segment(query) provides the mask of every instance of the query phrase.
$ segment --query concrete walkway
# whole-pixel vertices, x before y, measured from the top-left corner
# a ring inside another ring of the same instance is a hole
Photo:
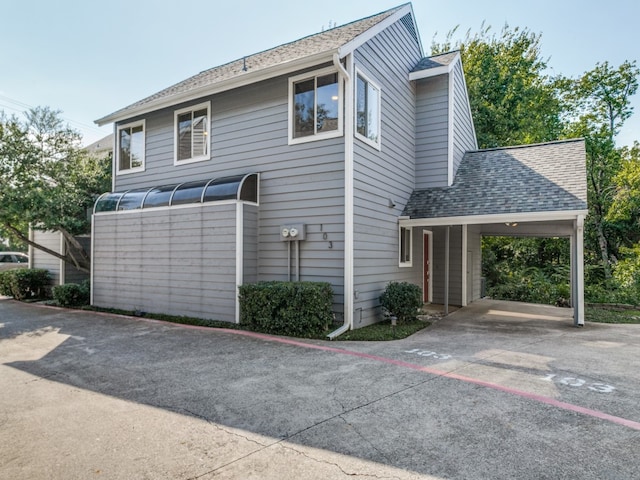
[[[245,478],[265,479],[400,478],[443,479],[638,478],[640,437],[640,325],[590,325],[574,328],[568,310],[484,301],[454,313],[408,339],[392,342],[334,342],[310,341],[212,329],[190,328],[137,319],[49,308],[0,299],[0,479],[182,479]]]

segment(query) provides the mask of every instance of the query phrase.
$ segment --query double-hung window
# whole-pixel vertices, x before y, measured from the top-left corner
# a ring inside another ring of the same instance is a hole
[[[380,123],[381,99],[380,88],[366,77],[362,72],[357,72],[356,91],[356,112],[355,119],[356,125],[355,131],[356,137],[376,148],[380,150]]]
[[[210,102],[201,104],[182,109],[175,112],[175,164],[181,164],[210,159],[209,130],[210,108]]]
[[[338,136],[342,135],[343,126],[342,105],[342,85],[339,74],[332,68],[292,77],[289,82],[289,99],[290,109],[289,132],[289,143],[291,144]]]
[[[116,149],[117,155],[117,173],[120,174],[132,173],[144,170],[145,148],[145,120],[137,122],[118,126],[117,131],[117,145]]]

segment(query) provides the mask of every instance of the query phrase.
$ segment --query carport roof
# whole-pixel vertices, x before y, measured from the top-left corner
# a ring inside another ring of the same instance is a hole
[[[577,139],[532,145],[472,151],[465,154],[457,171],[453,184],[449,187],[418,189],[413,192],[403,212],[403,216],[418,219],[509,214],[579,211],[587,211],[586,157],[584,140]]]

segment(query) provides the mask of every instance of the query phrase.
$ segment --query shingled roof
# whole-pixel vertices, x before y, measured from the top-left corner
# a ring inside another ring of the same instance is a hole
[[[129,111],[136,115],[142,106],[151,106],[164,100],[179,96],[227,81],[246,76],[274,67],[335,50],[347,44],[365,32],[401,10],[407,8],[411,4],[404,4],[377,14],[315,34],[254,54],[233,61],[201,72],[187,79],[147,97],[96,121],[100,125],[110,122],[116,118],[124,117]]]
[[[449,65],[459,54],[459,50],[444,53],[423,58],[414,68],[411,72],[416,72],[441,67],[445,67]]]
[[[584,140],[579,139],[532,145],[466,152],[458,169],[452,186],[448,187],[414,190],[402,214],[413,219],[528,213],[567,211],[583,211],[587,209],[587,194]]]

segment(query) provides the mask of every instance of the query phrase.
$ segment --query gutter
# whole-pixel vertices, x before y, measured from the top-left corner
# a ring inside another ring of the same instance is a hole
[[[345,217],[344,221],[345,227],[344,268],[344,324],[336,330],[326,335],[331,341],[345,332],[352,329],[353,323],[354,291],[354,164],[354,137],[353,133],[354,123],[354,109],[352,79],[353,61],[352,53],[347,55],[347,69],[342,64],[339,56],[336,52],[333,56],[333,64],[345,78],[345,87],[344,91],[345,103],[344,135],[345,139]]]

